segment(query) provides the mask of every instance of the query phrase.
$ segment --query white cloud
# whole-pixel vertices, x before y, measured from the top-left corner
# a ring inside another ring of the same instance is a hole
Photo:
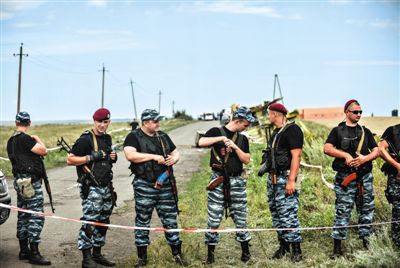
[[[189,8],[199,12],[225,13],[236,14],[258,15],[272,18],[291,19],[295,20],[302,19],[302,16],[298,14],[288,15],[284,15],[279,12],[274,8],[260,5],[256,2],[251,3],[247,2],[239,1],[219,1],[210,3],[198,2]],[[190,7],[186,6],[181,6],[179,9],[182,11],[186,10]]]
[[[32,28],[45,26],[50,24],[47,22],[40,23],[36,22],[20,22],[15,24],[14,23],[14,27],[19,28]]]
[[[133,34],[131,31],[125,30],[115,30],[97,29],[80,29],[77,33],[81,35],[94,36],[103,36],[107,35],[120,36],[133,36]]]
[[[344,66],[353,66],[351,65],[358,66],[400,66],[400,62],[399,61],[391,60],[378,60],[374,61],[368,60],[335,60],[337,61],[332,61],[326,62],[327,65]]]
[[[41,5],[47,1],[40,0],[34,1],[28,1],[8,0],[6,1],[2,0],[0,3],[1,7],[0,18],[0,20],[5,20],[12,19],[15,15],[16,13],[21,12],[27,10],[33,9]]]
[[[107,1],[105,0],[88,0],[88,5],[92,6],[101,7],[105,7],[107,5]]]
[[[346,19],[345,22],[346,24],[353,25],[360,27],[367,27],[365,26],[376,28],[382,28],[382,29],[394,27],[399,27],[400,25],[399,21],[397,20],[398,21],[391,19],[378,19],[370,20],[350,19]]]

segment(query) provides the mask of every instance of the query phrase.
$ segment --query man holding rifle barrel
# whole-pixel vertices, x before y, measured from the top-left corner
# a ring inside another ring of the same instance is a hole
[[[208,130],[204,136],[199,139],[199,146],[204,147],[212,146],[210,164],[212,171],[210,182],[207,187],[208,193],[208,218],[207,229],[213,229],[218,228],[224,214],[226,218],[230,216],[234,221],[236,228],[247,228],[247,205],[246,180],[243,174],[243,163],[247,165],[250,161],[249,144],[247,137],[241,134],[251,123],[256,121],[256,119],[247,107],[241,106],[233,114],[232,120],[225,126],[219,128],[215,127]],[[205,232],[205,242],[208,246],[208,254],[204,264],[209,265],[215,262],[214,253],[215,247],[219,241],[219,234],[215,232]],[[245,231],[236,232],[236,240],[241,243],[242,252],[241,259],[244,263],[250,260],[249,242],[251,237],[249,232]]]
[[[397,124],[386,129],[381,138],[381,140],[378,145],[381,157],[386,161],[381,170],[388,176],[387,187],[385,194],[389,203],[392,204],[392,229],[391,231],[392,239],[396,246],[400,249],[400,223],[394,221],[400,221],[400,124]]]
[[[379,156],[379,151],[371,131],[365,127],[358,124],[362,113],[361,107],[357,100],[353,99],[347,101],[344,107],[344,112],[346,116],[345,121],[340,123],[337,127],[333,128],[328,137],[324,146],[324,153],[335,158],[332,165],[333,170],[337,172],[334,183],[334,188],[336,195],[336,212],[335,216],[334,227],[347,226],[349,223],[353,206],[355,201],[357,211],[359,215],[358,224],[372,224],[375,206],[374,201],[373,186],[372,161]],[[334,241],[333,259],[343,255],[341,241],[347,239],[347,228],[334,228],[331,235]],[[362,239],[364,248],[368,248],[368,239],[372,233],[372,226],[361,226],[359,229],[359,238]]]
[[[77,166],[78,182],[80,185],[80,195],[82,199],[82,204],[83,216],[80,220],[91,221],[106,224],[110,223],[110,216],[116,201],[116,194],[113,189],[112,182],[113,175],[112,166],[117,160],[117,153],[111,149],[112,141],[111,136],[105,133],[110,124],[110,110],[103,108],[99,108],[93,115],[93,120],[94,124],[93,129],[89,131],[85,131],[75,143],[69,152],[67,160],[68,165],[72,165]],[[105,258],[101,253],[101,249],[105,244],[106,234],[108,227],[86,224],[82,224],[79,234],[78,241],[78,247],[82,252],[83,256],[82,267],[97,267],[96,263],[109,267],[115,266],[115,263]],[[66,150],[70,149],[64,147],[64,144],[61,144]],[[93,254],[91,251],[93,247]]]
[[[135,209],[136,213],[135,226],[140,227],[150,227],[150,223],[154,207],[155,208],[164,228],[169,229],[174,229],[178,228],[177,221],[177,216],[179,213],[177,188],[172,166],[178,162],[179,158],[179,153],[171,139],[166,133],[159,131],[160,125],[160,121],[163,117],[155,110],[151,109],[147,109],[143,111],[141,116],[142,126],[134,130],[128,134],[124,142],[124,152],[127,160],[131,162],[130,168],[135,177],[132,183],[134,189]],[[148,230],[135,230],[135,243],[137,247],[138,260],[135,267],[146,266],[148,261],[147,256],[147,248],[150,243]],[[183,266],[187,266],[188,262],[182,258],[182,254],[181,250],[182,242],[178,232],[165,232],[165,236],[169,245],[170,245],[174,261],[179,265]]]

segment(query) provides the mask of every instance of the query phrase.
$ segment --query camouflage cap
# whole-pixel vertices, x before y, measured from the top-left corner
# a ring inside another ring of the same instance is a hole
[[[257,120],[252,113],[249,108],[248,108],[244,106],[240,106],[233,114],[233,118],[241,118],[245,119],[251,123],[256,122]]]
[[[159,115],[159,113],[154,109],[146,109],[142,112],[141,117],[141,121],[146,121],[150,120],[159,121],[163,119],[164,117]]]
[[[21,112],[19,112],[16,116],[15,122],[18,123],[27,123],[31,122],[30,120],[30,116],[27,112],[23,111]]]

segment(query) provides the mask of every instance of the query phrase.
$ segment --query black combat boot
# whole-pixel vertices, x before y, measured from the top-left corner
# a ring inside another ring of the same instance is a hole
[[[362,237],[363,246],[367,251],[369,248],[369,239],[365,237],[363,239]]]
[[[29,262],[32,264],[43,265],[51,265],[51,262],[43,257],[40,253],[38,248],[38,244],[40,243],[35,242],[31,242],[30,245],[30,249],[31,249],[29,258]]]
[[[334,247],[333,252],[332,259],[339,258],[337,257],[343,256],[343,254],[341,244],[342,241],[338,239],[334,239]]]
[[[250,260],[251,256],[249,249],[249,242],[247,241],[243,242],[241,242],[241,247],[242,251],[241,260],[243,262],[248,262]]]
[[[147,246],[137,246],[137,250],[138,260],[136,264],[135,263],[135,267],[139,267],[146,266],[147,264]]]
[[[205,265],[210,265],[215,262],[214,256],[215,246],[216,245],[208,245],[208,252],[207,259],[202,262],[204,266]]]
[[[115,266],[115,262],[110,261],[105,258],[101,253],[101,247],[93,247],[93,250],[92,259],[97,263],[107,267],[111,267]]]
[[[286,254],[286,253],[290,252],[290,244],[283,239],[281,238],[279,238],[280,247],[278,249],[274,254],[272,257],[272,259],[279,259],[283,258]]]
[[[83,249],[82,252],[83,257],[82,264],[82,268],[96,268],[97,266],[96,262],[94,262],[94,261],[91,254],[91,250],[90,248],[88,249]]]
[[[172,254],[175,262],[178,264],[182,266],[187,266],[190,264],[187,261],[182,258],[182,256],[181,247],[182,243],[180,243],[176,245],[170,245],[171,247]]]
[[[30,250],[28,244],[28,239],[22,239],[24,240],[19,240],[20,249],[19,256],[19,260],[29,260],[30,252]]]
[[[292,250],[291,261],[294,262],[298,262],[302,260],[302,254],[300,244],[300,242],[293,242],[292,245]]]

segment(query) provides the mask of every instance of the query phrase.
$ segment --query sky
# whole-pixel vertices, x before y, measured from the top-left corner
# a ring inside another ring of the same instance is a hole
[[[105,65],[104,106],[110,110],[112,118],[135,118],[130,81],[132,78],[138,117],[145,108],[158,109],[161,90],[161,114],[171,116],[174,102],[174,110],[184,110],[195,117],[202,112],[218,112],[234,103],[247,106],[257,105],[273,98],[274,75],[278,74],[285,105],[289,110],[302,108],[343,106],[348,99],[355,98],[360,102],[365,116],[390,116],[392,109],[400,109],[400,92],[399,79],[400,1],[394,1],[184,1],[122,1],[100,0],[74,1],[23,1],[1,0],[0,21],[1,48],[0,53],[0,121],[10,121],[15,119],[17,104],[19,57],[13,55],[18,53],[22,42],[24,55],[22,62],[21,109],[29,112],[32,120],[81,120],[90,119],[94,111],[101,106],[102,70]]]

